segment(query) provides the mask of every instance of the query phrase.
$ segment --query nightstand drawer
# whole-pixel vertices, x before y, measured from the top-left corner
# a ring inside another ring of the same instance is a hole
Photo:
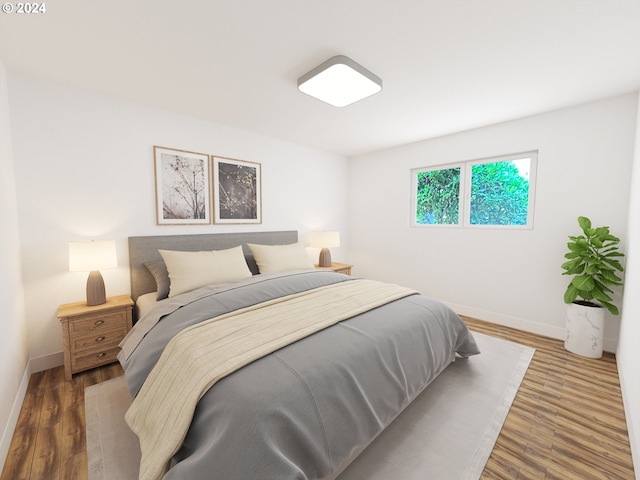
[[[332,262],[331,266],[326,267],[322,267],[316,264],[314,266],[316,270],[333,271],[337,273],[341,273],[347,275],[351,275],[352,264],[347,264],[335,262]]]
[[[72,350],[76,352],[92,349],[95,350],[101,350],[113,346],[117,346],[127,333],[127,327],[124,323],[120,328],[105,330],[101,330],[93,332],[89,335],[75,336],[70,337],[70,342]]]
[[[350,266],[348,267],[334,269],[335,272],[338,273],[342,273],[346,275],[351,275],[351,268]]]
[[[103,350],[89,353],[71,358],[71,367],[74,372],[85,370],[106,364],[111,363],[116,361],[120,348],[116,346],[117,347],[109,348]]]
[[[115,326],[120,325],[125,328],[127,324],[126,312],[117,312],[113,313],[106,313],[102,315],[88,315],[84,318],[80,317],[75,319],[69,323],[69,335],[81,335],[107,329],[113,329]]]

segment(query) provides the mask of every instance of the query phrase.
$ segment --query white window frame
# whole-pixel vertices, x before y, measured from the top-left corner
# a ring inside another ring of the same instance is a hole
[[[448,164],[443,164],[413,169],[411,171],[411,196],[410,227],[425,227],[432,228],[436,227],[511,229],[532,229],[534,221],[536,180],[537,174],[538,150],[504,155]],[[530,159],[529,178],[529,189],[527,219],[526,225],[508,225],[470,224],[470,205],[472,173],[472,166],[480,164],[519,160],[526,158]],[[458,218],[458,224],[424,224],[416,222],[418,174],[422,172],[453,169],[460,168],[460,184]]]

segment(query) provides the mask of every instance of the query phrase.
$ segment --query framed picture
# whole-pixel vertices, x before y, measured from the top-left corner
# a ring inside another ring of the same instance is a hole
[[[156,193],[156,212],[158,225],[186,225],[211,224],[210,165],[209,155],[186,151],[154,146]]]
[[[262,223],[261,212],[261,164],[257,163],[221,157],[212,156],[213,160],[214,195],[214,223],[229,224]]]

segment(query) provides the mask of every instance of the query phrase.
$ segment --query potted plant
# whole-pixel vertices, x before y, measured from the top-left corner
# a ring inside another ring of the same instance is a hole
[[[584,234],[570,237],[567,246],[570,251],[564,255],[567,261],[562,264],[563,275],[572,275],[573,277],[566,290],[564,300],[568,305],[567,326],[565,348],[574,353],[593,358],[600,358],[602,354],[604,319],[605,309],[615,316],[619,314],[618,308],[613,304],[611,287],[622,286],[623,282],[616,272],[623,272],[623,267],[618,258],[625,256],[618,251],[619,238],[612,235],[607,227],[593,228],[590,219],[580,216],[577,221]]]

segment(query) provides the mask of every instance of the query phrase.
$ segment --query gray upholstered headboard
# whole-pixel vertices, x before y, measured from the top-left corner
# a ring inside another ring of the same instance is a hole
[[[290,244],[298,241],[298,231],[279,231],[277,232],[256,232],[209,234],[180,235],[147,236],[129,237],[129,256],[131,283],[131,294],[134,301],[141,295],[156,290],[155,280],[143,263],[162,260],[158,249],[186,251],[220,250],[242,245],[247,263],[252,273],[257,274],[258,269],[254,259],[246,244],[251,243],[270,245]]]

